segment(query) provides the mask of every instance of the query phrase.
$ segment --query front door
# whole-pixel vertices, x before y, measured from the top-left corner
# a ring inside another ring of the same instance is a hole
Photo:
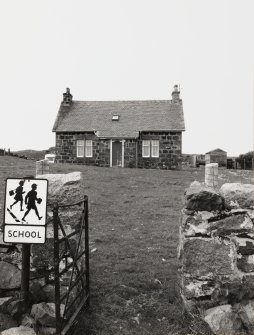
[[[115,141],[117,142],[112,142],[112,166],[116,166],[121,167],[122,165],[122,143],[119,141]]]

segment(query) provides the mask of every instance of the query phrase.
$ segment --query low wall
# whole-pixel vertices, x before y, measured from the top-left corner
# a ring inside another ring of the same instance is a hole
[[[253,225],[254,219],[254,185],[234,184],[224,184],[218,192],[198,182],[193,182],[186,191],[184,197],[185,202],[181,218],[179,250],[178,254],[180,267],[179,268],[181,293],[185,305],[189,311],[198,308],[202,316],[215,334],[254,334],[254,229]]]
[[[55,289],[53,284],[54,274],[54,255],[53,218],[52,208],[55,201],[60,205],[67,205],[72,204],[84,199],[84,195],[82,191],[82,175],[79,171],[67,174],[49,174],[37,175],[37,178],[46,178],[49,182],[47,212],[47,238],[45,244],[31,244],[31,255],[29,293],[29,306],[26,305],[21,294],[21,275],[22,259],[21,252],[22,248],[21,244],[13,244],[3,242],[3,232],[0,231],[0,273],[5,275],[0,275],[0,332],[2,335],[21,334],[36,335],[55,334]],[[59,214],[62,223],[67,234],[74,232],[79,224],[82,213],[82,209],[78,206],[74,206],[59,209]],[[71,273],[71,268],[62,279],[60,287],[62,295],[67,292]],[[76,235],[68,239],[72,250],[75,254],[78,243]],[[65,268],[66,262],[60,262],[61,271]],[[64,235],[59,231],[60,239]],[[65,245],[62,244],[60,248],[65,249]]]

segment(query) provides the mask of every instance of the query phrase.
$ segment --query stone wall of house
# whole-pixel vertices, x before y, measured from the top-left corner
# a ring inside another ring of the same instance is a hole
[[[57,151],[56,161],[60,163],[71,163],[87,165],[110,167],[110,140],[102,140],[97,137],[94,133],[56,133],[56,153]],[[77,157],[77,153],[76,142],[78,140],[93,140],[93,157]]]
[[[129,168],[133,168],[137,167],[137,141],[133,139],[131,140],[125,140],[124,147],[124,166]]]
[[[124,167],[135,168],[135,167],[144,168],[148,168],[171,169],[178,168],[181,160],[181,153],[182,137],[181,132],[143,132],[138,140],[132,139],[124,141]],[[106,167],[110,167],[110,140],[99,139],[93,132],[89,133],[56,133],[56,161],[60,163],[71,163],[88,165]],[[159,158],[150,157],[148,158],[142,157],[142,140],[160,140],[159,149]],[[77,157],[76,140],[93,140],[93,157]]]
[[[212,330],[216,334],[254,334],[254,208],[254,185],[246,184],[224,184],[218,192],[195,181],[185,193],[185,205],[182,211],[180,230],[179,257],[179,269],[181,293],[185,304],[188,309],[199,309]]]
[[[181,160],[182,147],[182,136],[181,132],[142,132],[140,138],[138,142],[138,168],[152,168],[167,169],[171,169],[178,168]],[[160,140],[159,153],[159,157],[157,158],[152,157],[148,158],[142,157],[142,140]]]

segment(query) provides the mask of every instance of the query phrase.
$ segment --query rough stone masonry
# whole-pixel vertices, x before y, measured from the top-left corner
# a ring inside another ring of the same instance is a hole
[[[223,185],[218,192],[198,182],[193,182],[185,193],[185,204],[182,212],[180,229],[179,258],[180,287],[183,300],[188,310],[198,309],[205,320],[216,335],[228,334],[232,335],[247,334],[254,334],[254,202],[254,185],[233,183]]]
[[[33,244],[31,248],[31,259],[29,297],[29,306],[26,306],[20,297],[21,277],[21,246],[3,242],[3,234],[0,230],[0,273],[6,274],[0,277],[0,334],[5,335],[21,334],[32,335],[38,334],[43,335],[55,334],[55,295],[54,286],[50,277],[52,276],[54,267],[54,257],[53,248],[54,244],[53,231],[53,222],[52,205],[56,202],[60,205],[72,204],[78,202],[84,198],[81,185],[82,181],[82,175],[79,171],[67,174],[59,174],[37,175],[37,178],[45,178],[49,180],[47,219],[47,238],[45,244]],[[80,221],[81,209],[79,206],[61,208],[60,212],[61,220],[67,234],[73,232]],[[68,288],[71,271],[68,271],[61,282],[61,294],[65,294]],[[73,253],[75,253],[78,242],[74,235],[69,241]],[[62,261],[59,266],[63,269],[65,265]],[[61,312],[63,312],[63,305],[61,305]],[[64,252],[64,244],[62,247]],[[61,232],[59,232],[61,238]]]

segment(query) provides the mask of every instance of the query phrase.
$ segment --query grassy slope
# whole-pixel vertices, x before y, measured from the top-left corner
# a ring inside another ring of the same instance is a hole
[[[21,151],[16,151],[12,153],[19,155],[20,156],[24,156],[28,158],[28,159],[39,160],[44,159],[46,151],[46,150],[37,151],[35,150],[19,150]]]
[[[130,169],[114,169],[80,166],[60,165],[56,164],[52,166],[53,173],[64,173],[79,170],[83,172],[84,193],[88,195],[89,201],[90,244],[92,249],[97,248],[95,252],[91,253],[90,269],[91,277],[91,307],[89,313],[83,314],[80,319],[80,325],[76,327],[76,335],[87,334],[98,334],[102,335],[111,334],[155,334],[187,334],[192,332],[196,334],[206,333],[200,323],[186,316],[182,308],[177,295],[177,268],[176,255],[177,251],[179,219],[184,189],[194,180],[204,181],[204,169],[177,171],[169,171]],[[4,157],[0,161],[0,166],[10,166],[5,169],[0,168],[0,178],[1,186],[7,176],[19,177],[33,173],[35,163],[23,160],[3,161]],[[248,182],[241,173],[221,170],[220,175],[220,183],[231,180]],[[2,187],[0,191],[1,205],[3,200],[3,192]]]

